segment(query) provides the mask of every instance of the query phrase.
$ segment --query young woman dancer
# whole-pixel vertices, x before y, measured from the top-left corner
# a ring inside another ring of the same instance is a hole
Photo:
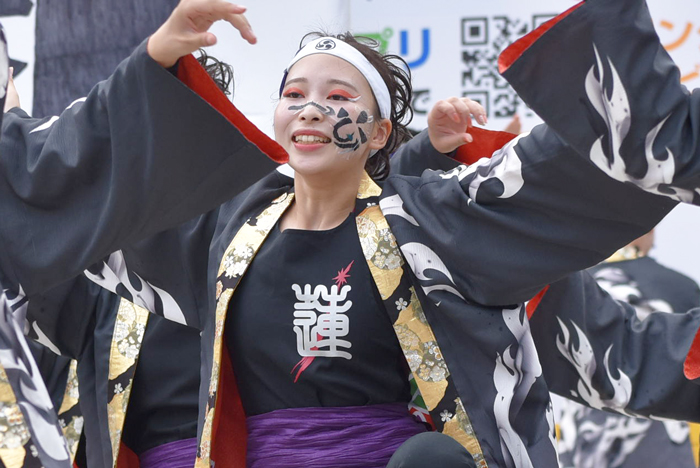
[[[574,102],[562,109],[563,96],[548,95],[550,84],[534,71],[542,55],[532,37],[506,54],[504,70],[528,94],[532,105],[548,110],[547,124],[515,139],[469,131],[471,114],[482,118],[483,110],[466,99],[442,100],[430,114],[430,132],[401,147],[398,158],[414,158],[429,152],[474,151],[483,157],[498,149],[491,158],[447,172],[426,172],[420,177],[392,176],[382,183],[387,150],[400,140],[400,126],[409,94],[395,66],[348,36],[315,38],[303,47],[287,68],[275,117],[275,137],[283,152],[234,113],[233,128],[261,150],[290,162],[214,212],[115,254],[91,273],[92,279],[156,313],[202,329],[202,383],[198,466],[386,466],[409,466],[420,452],[436,465],[464,464],[467,451],[477,466],[554,466],[556,460],[549,398],[523,304],[546,285],[567,273],[594,264],[654,225],[676,202],[697,186],[694,152],[674,153],[675,167],[639,183],[653,195],[614,180],[647,165],[646,153],[633,145],[621,153],[628,164],[605,170],[608,139],[619,159],[619,137],[651,135],[649,165],[663,152],[654,142],[665,116],[629,122],[630,112],[618,111],[605,93],[609,65],[616,84],[630,80],[631,66],[595,60],[596,54],[618,55],[622,40],[591,24],[610,15],[609,4],[593,0],[546,25],[534,38],[556,48],[549,38],[567,24],[603,37],[586,53],[571,58],[580,74],[570,78]],[[179,9],[149,41],[150,54],[163,66],[172,66],[181,55],[176,38],[208,28],[188,21]],[[649,40],[643,2],[630,1],[615,11],[615,29],[625,26],[633,44],[635,34],[645,36],[650,60],[668,64],[656,40]],[[441,434],[450,436],[466,451],[427,441],[405,408],[411,403]],[[688,98],[672,80],[665,85],[666,101],[678,103],[672,125],[683,125]],[[652,106],[640,89],[624,98],[637,114]],[[410,375],[420,392],[410,396],[406,376]],[[660,69],[657,63],[646,71],[651,82]],[[678,140],[664,133],[669,149]]]

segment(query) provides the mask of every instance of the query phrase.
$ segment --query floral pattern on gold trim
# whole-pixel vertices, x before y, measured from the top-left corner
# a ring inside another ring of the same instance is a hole
[[[364,199],[372,197],[380,197],[382,189],[378,186],[366,172],[364,172],[358,190],[357,199]]]
[[[444,424],[443,433],[455,439],[471,453],[476,463],[477,468],[487,468],[487,464],[478,440],[475,435],[473,427],[460,398],[455,399],[455,411],[454,416],[449,415],[449,420]]]
[[[72,463],[74,461],[77,451],[84,424],[84,419],[82,415],[73,415],[70,421],[66,422],[64,418],[66,413],[78,405],[79,401],[79,385],[77,373],[77,360],[71,360],[66,387],[60,409],[58,413],[59,420],[68,448]]]
[[[109,381],[114,380],[131,370],[126,387],[118,383],[109,391],[113,393],[108,404],[108,423],[110,440],[112,447],[112,466],[116,467],[119,454],[120,443],[133,380],[134,366],[137,362],[150,312],[145,309],[132,303],[125,299],[121,299],[117,315],[110,349],[109,370]]]
[[[207,409],[196,462],[196,467],[209,467],[211,452],[213,423],[218,395],[222,352],[224,327],[229,303],[238,283],[268,234],[292,202],[294,197],[294,193],[285,193],[274,200],[270,206],[254,219],[249,219],[238,231],[229,245],[224,254],[218,271],[216,317],[214,336],[213,363],[209,384],[209,395],[211,407]]]
[[[413,287],[410,287],[410,301],[407,307],[400,311],[398,320],[394,323],[394,328],[405,357],[413,374],[418,387],[429,411],[434,410],[443,398],[448,384],[446,379],[450,374],[434,335],[427,322],[420,303]]]
[[[404,275],[406,265],[389,225],[379,207],[372,205],[365,209],[357,218],[358,234],[368,266],[390,316],[394,322],[394,329],[412,373],[420,395],[434,421],[439,418],[438,430],[442,425],[442,432],[451,436],[471,452],[479,468],[487,468],[483,453],[470,421],[458,396],[455,401],[458,409],[451,411],[445,408],[450,404],[450,399],[457,395],[446,363],[435,336],[426,318],[415,289]],[[399,259],[394,260],[393,254]]]
[[[3,368],[0,366],[0,460],[5,467],[10,468],[22,468],[26,454],[25,446],[30,440],[30,434],[29,430],[8,379]]]
[[[223,274],[225,278],[232,279],[241,277],[260,246],[269,232],[292,202],[293,198],[293,193],[286,193],[274,200],[271,205],[253,220],[248,220],[237,233],[224,254],[218,273],[219,278]]]
[[[370,206],[356,217],[359,240],[366,260],[381,296],[383,300],[388,299],[400,284],[403,273],[404,262],[395,238],[391,232],[387,222],[378,206]]]

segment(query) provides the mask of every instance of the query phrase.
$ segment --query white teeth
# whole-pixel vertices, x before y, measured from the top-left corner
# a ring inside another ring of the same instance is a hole
[[[329,143],[330,139],[323,137],[312,135],[298,135],[293,138],[294,142],[303,143]]]

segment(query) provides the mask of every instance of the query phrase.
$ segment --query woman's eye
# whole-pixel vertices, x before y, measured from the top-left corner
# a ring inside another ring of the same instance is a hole
[[[329,92],[328,97],[329,100],[338,101],[353,101],[357,99],[357,96],[353,96],[345,90],[341,89],[334,89]]]
[[[286,98],[294,99],[303,98],[304,96],[301,89],[293,86],[291,87],[290,87],[283,93],[283,97]]]

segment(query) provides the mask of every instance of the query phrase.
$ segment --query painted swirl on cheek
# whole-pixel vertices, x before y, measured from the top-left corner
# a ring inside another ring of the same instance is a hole
[[[367,143],[368,139],[366,132],[361,126],[372,123],[373,119],[365,110],[360,111],[354,122],[345,108],[341,107],[337,115],[338,121],[333,128],[333,136],[335,145],[344,152],[357,151],[361,145]]]

